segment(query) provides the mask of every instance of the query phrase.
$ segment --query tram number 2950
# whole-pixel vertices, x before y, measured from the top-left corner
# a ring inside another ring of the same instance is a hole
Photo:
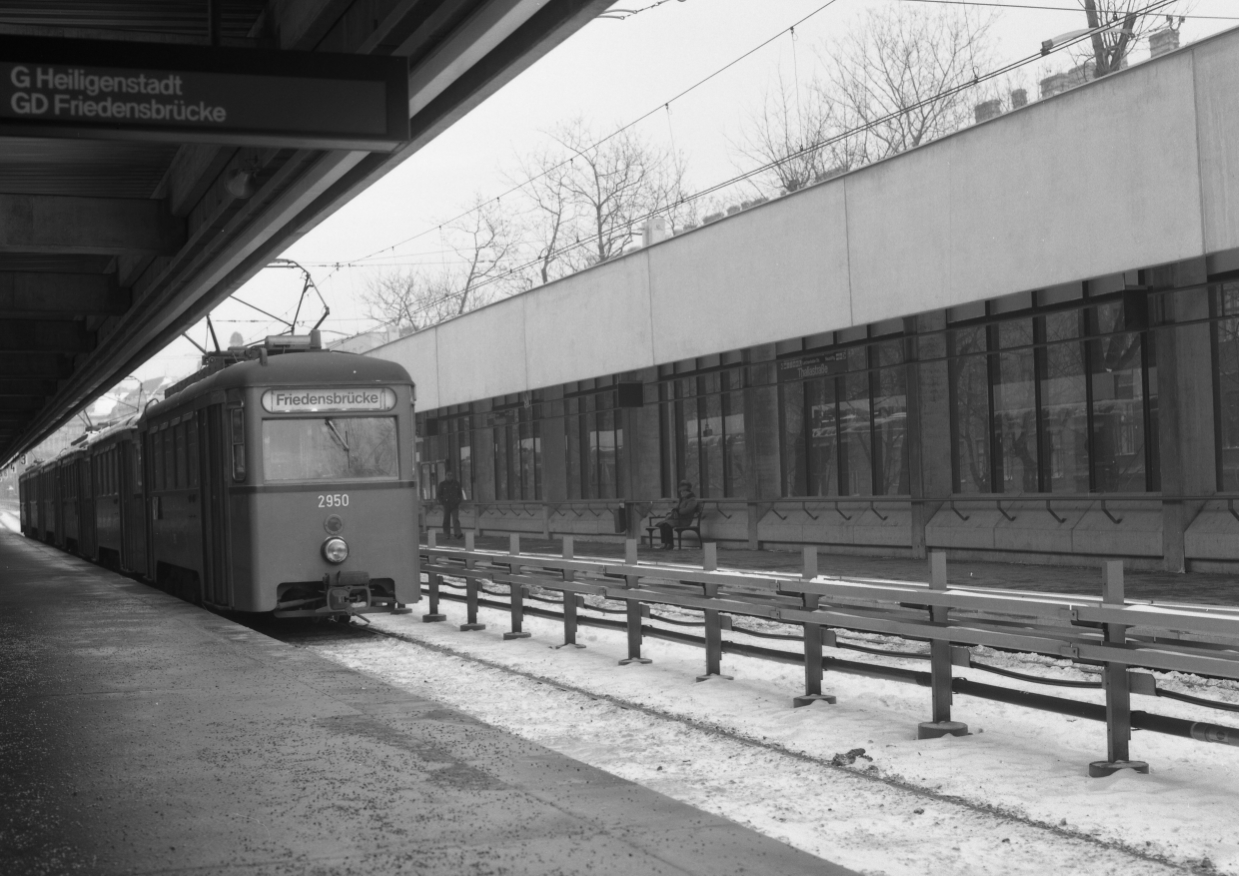
[[[327,494],[318,496],[318,508],[348,507],[349,503],[349,494]]]

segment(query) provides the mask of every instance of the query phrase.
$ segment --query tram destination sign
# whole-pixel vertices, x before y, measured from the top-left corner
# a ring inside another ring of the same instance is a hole
[[[283,52],[0,36],[0,133],[12,136],[96,138],[185,143],[200,142],[304,148],[343,148],[389,152],[408,140],[408,75],[406,59],[305,52]]]
[[[268,390],[263,393],[261,401],[264,410],[270,413],[335,413],[358,412],[383,412],[392,410],[397,404],[396,392],[389,387],[373,388],[298,388]]]

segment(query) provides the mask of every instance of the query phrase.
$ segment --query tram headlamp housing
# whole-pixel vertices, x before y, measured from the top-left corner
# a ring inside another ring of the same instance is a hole
[[[325,540],[322,546],[322,556],[329,562],[336,564],[342,563],[347,559],[349,552],[348,546],[344,539],[339,537],[332,537]]]

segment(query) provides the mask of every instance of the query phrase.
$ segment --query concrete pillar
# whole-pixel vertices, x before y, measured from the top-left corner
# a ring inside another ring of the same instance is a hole
[[[475,500],[485,503],[495,501],[494,450],[494,433],[490,423],[490,413],[493,406],[491,400],[487,399],[472,404],[473,422],[471,455],[474,468],[474,486],[476,494]]]
[[[911,525],[911,544],[914,558],[925,558],[927,549],[925,531],[928,522],[941,506],[941,499],[952,493],[949,370],[946,360],[945,311],[937,311],[909,319],[918,334],[913,336],[908,371],[908,414],[909,478],[912,504]]]
[[[558,504],[566,500],[566,452],[563,413],[562,386],[542,390],[540,438],[542,451],[542,491],[543,501],[552,504]]]
[[[641,381],[645,386],[645,403],[641,408],[632,410],[631,426],[626,424],[625,441],[626,447],[631,447],[628,498],[639,501],[646,501],[662,497],[660,430],[660,413],[658,401],[658,377],[656,367],[632,375],[629,379]]]
[[[759,519],[761,507],[758,500],[779,498],[781,491],[778,392],[774,345],[766,345],[748,350],[746,367],[749,373],[744,393],[746,441],[746,482],[748,547],[755,550],[760,547]]]
[[[1216,493],[1216,450],[1214,446],[1214,402],[1210,326],[1205,322],[1177,327],[1172,324],[1208,319],[1209,313],[1208,291],[1202,288],[1163,295],[1164,321],[1168,326],[1154,330],[1157,368],[1158,426],[1160,445],[1160,477],[1163,499],[1163,558],[1166,571],[1185,571],[1184,533],[1203,505],[1203,501],[1180,498],[1208,496]],[[1178,271],[1175,279],[1179,285],[1194,279],[1192,272]]]

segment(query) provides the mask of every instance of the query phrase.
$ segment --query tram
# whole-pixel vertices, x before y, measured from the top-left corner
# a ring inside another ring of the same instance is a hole
[[[420,598],[417,540],[418,499],[414,471],[414,386],[407,372],[394,362],[320,349],[316,337],[276,336],[242,360],[189,380],[138,416],[98,434],[71,453],[28,471],[20,479],[22,531],[86,558],[143,577],[178,597],[220,610],[272,613],[277,617],[346,616],[397,609]]]

